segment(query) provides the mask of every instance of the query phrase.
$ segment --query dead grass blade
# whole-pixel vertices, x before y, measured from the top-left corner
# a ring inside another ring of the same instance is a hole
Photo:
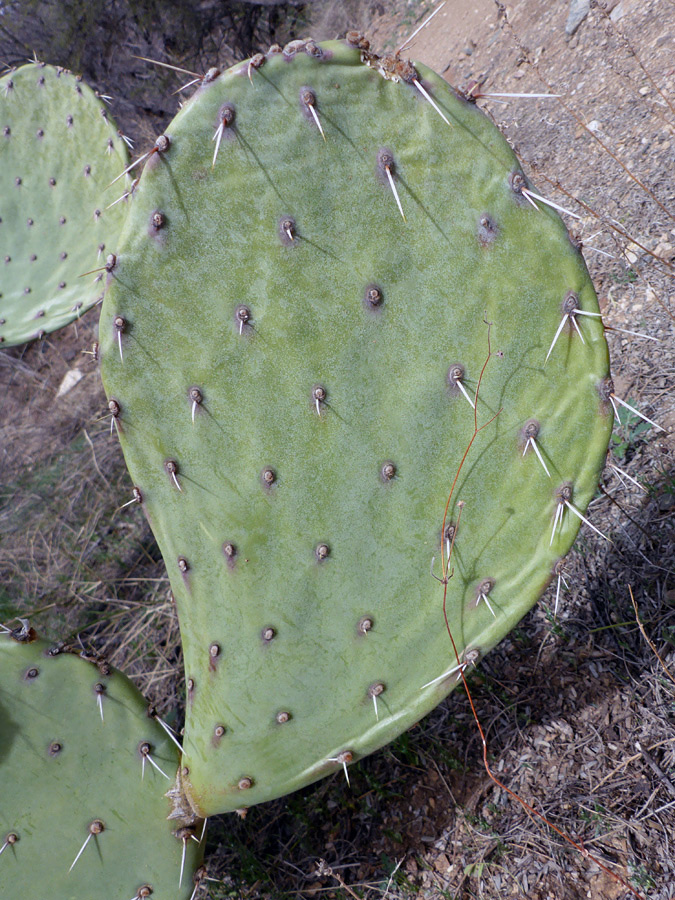
[[[673,684],[675,685],[675,678],[670,671],[660,655],[653,642],[648,635],[640,619],[638,607],[633,594],[630,584],[628,587],[633,607],[634,608],[636,621],[641,633],[659,662],[664,671]]]

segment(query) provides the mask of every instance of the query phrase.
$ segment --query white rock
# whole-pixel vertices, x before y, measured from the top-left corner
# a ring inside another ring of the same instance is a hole
[[[643,0],[621,0],[610,13],[610,17],[613,22],[618,22],[629,13],[639,8]]]
[[[68,393],[84,376],[80,369],[75,368],[67,371],[62,380],[56,395],[56,399]]]
[[[565,26],[565,31],[568,37],[572,36],[578,28],[581,23],[587,16],[590,10],[590,0],[571,0],[567,22]]]

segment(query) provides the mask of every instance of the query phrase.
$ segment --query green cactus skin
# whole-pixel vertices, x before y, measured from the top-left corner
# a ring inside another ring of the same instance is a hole
[[[71,322],[101,299],[103,279],[100,273],[83,278],[78,276],[104,265],[109,246],[117,243],[126,211],[124,202],[105,208],[126,190],[122,181],[117,184],[118,194],[103,191],[126,164],[127,150],[103,103],[83,81],[65,70],[37,63],[25,65],[0,77],[0,345],[7,347],[39,338]]]
[[[146,753],[172,779],[178,766],[178,751],[157,722],[148,716],[147,702],[127,677],[102,662],[92,663],[37,638],[32,630],[25,628],[15,633],[0,633],[0,847],[0,896],[5,900],[56,898],[63,900],[90,900],[95,897],[123,900],[149,896],[174,900],[190,900],[204,848],[188,836],[201,837],[201,822],[167,822],[170,806],[165,794],[170,783],[142,754]],[[183,843],[186,851],[182,885],[179,889]],[[74,866],[69,870],[89,834],[91,838]]]
[[[557,214],[545,206],[535,210],[518,189],[525,182],[512,150],[487,118],[426,68],[373,57],[336,41],[241,64],[201,87],[168,127],[166,152],[153,154],[141,178],[100,317],[101,367],[128,467],[164,556],[179,610],[187,683],[184,792],[202,816],[250,805],[299,788],[380,747],[429,712],[458,682],[455,660],[442,618],[443,587],[429,573],[434,555],[438,576],[444,505],[475,426],[473,410],[448,373],[458,363],[466,391],[473,395],[487,355],[487,317],[493,348],[477,402],[479,424],[500,413],[476,438],[457,484],[447,522],[456,521],[458,500],[465,502],[454,548],[447,602],[449,622],[462,660],[476,661],[506,635],[536,601],[577,534],[580,521],[560,500],[560,490],[582,512],[594,494],[613,423],[605,388],[609,356],[600,319],[578,317],[584,343],[568,320],[547,362],[545,357],[568,304],[597,315],[597,300],[584,263]],[[530,420],[550,477],[527,442]],[[406,220],[390,187],[385,150],[393,155],[392,175]],[[418,79],[451,124],[422,95],[407,77]],[[557,510],[564,514],[551,541]]]

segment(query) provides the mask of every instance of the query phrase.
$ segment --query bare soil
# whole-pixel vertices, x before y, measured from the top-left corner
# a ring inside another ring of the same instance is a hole
[[[675,495],[674,311],[675,303],[675,1],[622,0],[611,19],[595,8],[570,40],[565,37],[568,2],[528,0],[506,4],[506,19],[491,0],[449,0],[405,53],[430,65],[460,88],[478,80],[483,92],[560,93],[559,99],[478,100],[511,140],[539,192],[582,217],[567,224],[581,238],[608,325],[657,337],[659,343],[609,330],[616,393],[665,428],[661,432],[623,410],[609,462],[597,494],[589,515],[611,544],[584,527],[566,566],[557,613],[555,581],[539,605],[470,677],[471,694],[487,737],[489,764],[504,783],[649,900],[675,898],[675,681],[674,525]],[[351,787],[337,776],[275,803],[210,823],[204,897],[274,897],[503,898],[619,900],[632,894],[491,782],[483,766],[481,741],[462,689],[393,745],[350,769]],[[175,698],[183,693],[176,618],[163,565],[149,530],[135,505],[119,509],[131,496],[131,485],[110,428],[103,391],[88,350],[95,339],[96,313],[44,341],[0,354],[0,622],[30,611],[35,626],[106,654],[133,675],[167,715],[181,715]],[[394,49],[433,6],[402,1],[353,5],[377,49]],[[315,38],[335,36],[336,11],[322,3]],[[83,376],[70,391],[58,394],[64,375],[76,368]],[[134,133],[134,119],[117,110],[123,128]],[[644,635],[631,605],[629,586],[635,595]]]

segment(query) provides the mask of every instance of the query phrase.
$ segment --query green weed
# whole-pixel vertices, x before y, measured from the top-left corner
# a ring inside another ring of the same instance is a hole
[[[643,435],[653,427],[643,419],[624,407],[619,407],[618,414],[619,421],[613,432],[610,444],[611,453],[620,461],[624,460],[632,449],[643,440]],[[628,400],[631,404],[632,406],[634,401]]]

